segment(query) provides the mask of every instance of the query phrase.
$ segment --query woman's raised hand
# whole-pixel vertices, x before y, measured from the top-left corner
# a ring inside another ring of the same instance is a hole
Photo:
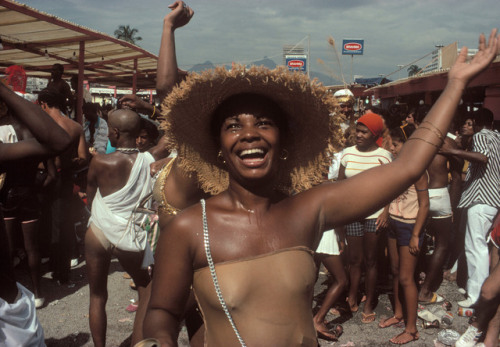
[[[492,29],[487,44],[484,33],[479,36],[479,42],[478,53],[474,56],[470,62],[467,62],[467,54],[468,50],[467,47],[463,47],[460,52],[456,61],[450,70],[448,77],[450,81],[454,80],[462,82],[465,85],[488,66],[493,61],[500,51],[500,40],[496,29]]]
[[[194,14],[194,11],[182,1],[179,0],[168,6],[172,11],[166,15],[164,19],[165,23],[169,23],[174,30],[187,24],[190,20]]]

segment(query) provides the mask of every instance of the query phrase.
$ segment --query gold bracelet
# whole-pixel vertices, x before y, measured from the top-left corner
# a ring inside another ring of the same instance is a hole
[[[156,108],[154,104],[153,107],[153,112],[151,116],[151,119],[154,119],[154,114],[155,116]]]
[[[438,149],[441,147],[433,143],[419,137],[415,137],[413,136],[411,137],[406,141],[415,140],[419,140],[427,143],[437,148]]]
[[[438,138],[441,143],[441,145],[443,144],[444,140],[439,133],[438,133],[434,130],[430,128],[423,126],[419,126],[418,130],[419,128],[427,130],[431,132],[438,137]]]
[[[432,123],[428,121],[424,121],[421,123],[427,123],[431,125],[441,136],[439,137],[442,139],[446,138],[445,137],[442,132],[441,132],[439,128],[438,128]]]

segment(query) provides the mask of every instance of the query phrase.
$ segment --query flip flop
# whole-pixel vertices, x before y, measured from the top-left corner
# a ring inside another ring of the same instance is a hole
[[[403,321],[403,318],[398,318],[394,316],[392,317],[386,318],[381,320],[378,325],[380,329],[381,328],[387,328],[398,324]],[[390,323],[387,323],[391,320],[394,320]]]
[[[427,301],[418,301],[419,304],[424,305],[435,304],[440,303],[444,301],[444,298],[435,292],[434,291],[431,300]]]
[[[404,331],[388,341],[392,342],[391,343],[399,345],[403,345],[411,342],[416,341],[419,339],[419,335],[418,331],[414,333],[408,332],[405,329]],[[393,338],[394,339],[399,337],[403,335],[408,335],[412,338],[409,340],[405,341],[401,343],[397,342],[393,342]]]
[[[362,314],[361,312],[362,316],[361,322],[365,324],[368,324],[374,322],[376,317],[376,313],[374,312],[373,312],[369,314],[365,314],[363,311]]]

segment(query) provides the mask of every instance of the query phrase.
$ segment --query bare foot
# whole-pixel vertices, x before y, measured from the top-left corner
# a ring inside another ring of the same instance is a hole
[[[350,298],[346,298],[346,300],[350,308],[351,312],[353,312],[354,313],[358,311],[359,307],[360,306],[358,306],[356,301],[352,302],[348,299]]]
[[[414,332],[414,333],[404,330],[404,331],[391,339],[390,338],[390,342],[394,344],[401,345],[406,344],[410,342],[415,341],[419,339],[419,335],[418,331]]]
[[[404,318],[399,318],[395,316],[392,317],[383,319],[380,321],[378,326],[381,328],[386,328],[397,324],[404,320],[402,319]]]

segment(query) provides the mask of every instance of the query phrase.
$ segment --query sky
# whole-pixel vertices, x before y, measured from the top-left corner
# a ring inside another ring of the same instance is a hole
[[[196,12],[190,23],[176,31],[176,40],[178,63],[181,68],[188,69],[197,64],[209,61],[215,64],[248,63],[268,57],[278,64],[282,63],[282,45],[302,44],[306,49],[310,46],[310,69],[338,78],[343,75],[348,83],[353,76],[374,77],[389,75],[390,80],[407,76],[406,68],[413,63],[423,68],[431,59],[417,60],[434,50],[436,45],[458,42],[458,47],[476,48],[479,32],[489,33],[492,27],[500,27],[500,0],[412,0],[237,0],[191,0],[186,2]],[[158,55],[163,18],[169,11],[168,7],[169,1],[153,0],[17,0],[22,3],[77,24],[112,35],[119,25],[129,25],[139,30],[138,36],[143,37],[138,46]],[[364,56],[341,56],[341,41],[349,38],[364,39]],[[340,59],[338,65],[334,50],[328,43],[329,36],[334,38]],[[406,65],[402,70],[397,65]]]

